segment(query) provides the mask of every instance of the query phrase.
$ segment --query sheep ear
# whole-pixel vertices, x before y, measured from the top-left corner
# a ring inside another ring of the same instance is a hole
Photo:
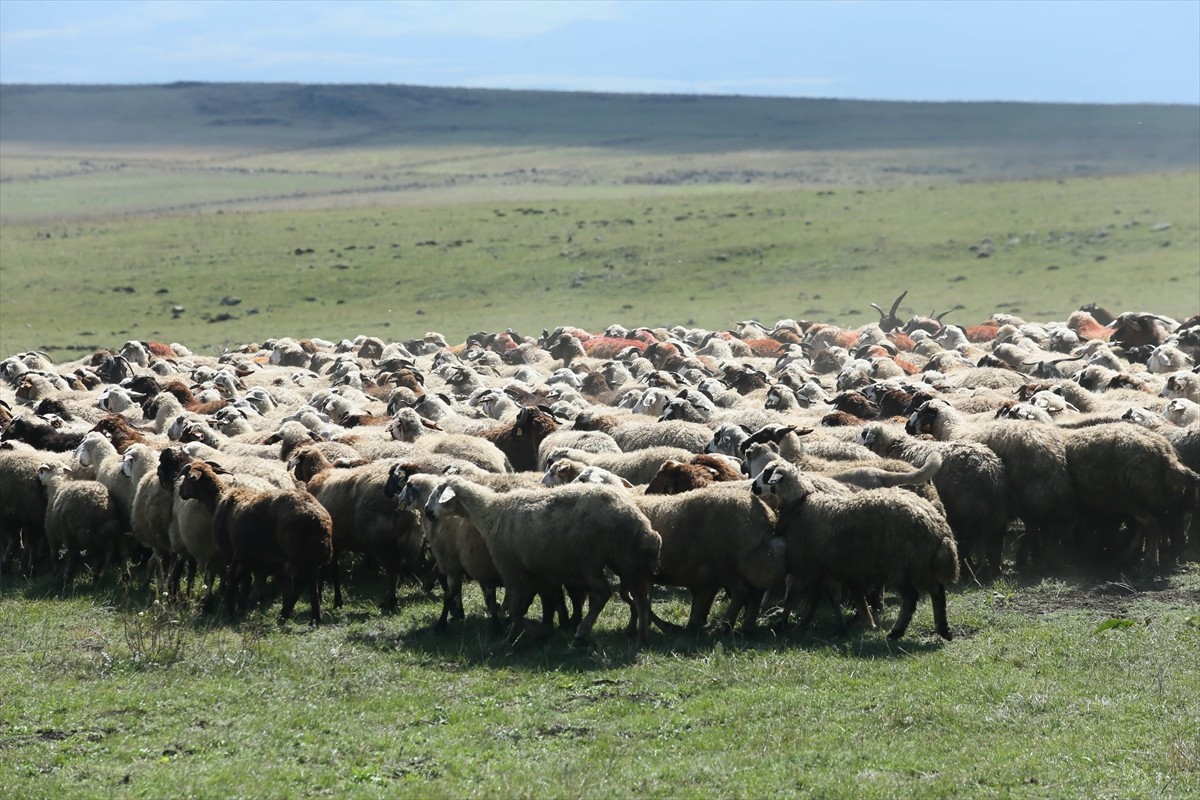
[[[421,422],[422,426],[429,429],[439,431],[444,430],[438,426],[435,422],[421,418]]]
[[[782,473],[778,470],[773,470],[766,482],[767,484],[772,486],[778,483],[782,480]]]
[[[621,483],[624,488],[629,489],[633,489],[634,485],[628,480],[623,478],[620,478]]]
[[[228,475],[232,475],[233,473],[214,461],[206,461],[205,463],[210,467],[215,474]]]
[[[456,494],[452,486],[445,485],[437,497],[437,503],[442,504],[450,502],[456,495]]]
[[[704,467],[714,478],[719,478],[720,475],[719,471],[712,467]]]
[[[812,433],[815,430],[811,428],[800,428],[792,427],[792,431],[795,435],[800,436],[804,436]]]
[[[268,445],[280,442],[282,439],[281,433],[277,432],[271,435],[262,441],[262,445]]]

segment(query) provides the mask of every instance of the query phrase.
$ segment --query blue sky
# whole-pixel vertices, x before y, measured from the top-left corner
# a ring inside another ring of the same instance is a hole
[[[179,80],[367,83],[630,92],[704,93],[909,100],[996,100],[1105,103],[1143,102],[1200,104],[1200,0],[1035,2],[966,0],[955,2],[628,2],[608,0],[445,2],[186,0],[0,0],[0,83],[159,83]]]

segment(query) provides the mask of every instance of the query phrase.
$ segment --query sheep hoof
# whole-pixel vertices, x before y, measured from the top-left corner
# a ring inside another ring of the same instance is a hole
[[[888,640],[898,640],[904,635],[902,631],[894,631],[889,632],[887,636]]]
[[[443,633],[447,630],[448,625],[445,619],[440,619],[431,626],[431,631],[435,633]]]
[[[947,641],[951,641],[953,637],[952,633],[948,627],[943,629],[939,628],[937,632],[943,639]]]
[[[590,647],[590,642],[586,638],[574,637],[571,642],[570,646],[574,649],[586,649]]]

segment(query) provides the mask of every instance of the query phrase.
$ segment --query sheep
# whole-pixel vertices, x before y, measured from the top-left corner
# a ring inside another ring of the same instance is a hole
[[[607,431],[624,453],[654,447],[673,447],[688,451],[689,454],[703,452],[705,446],[712,437],[712,429],[700,423],[672,420],[657,423],[632,421],[618,425]],[[575,427],[580,428],[577,419]]]
[[[183,499],[177,492],[176,481],[193,459],[180,447],[169,447],[159,453],[155,475],[159,488],[170,495],[172,504],[167,536],[172,553],[177,556],[168,584],[176,591],[183,568],[188,567],[187,594],[191,594],[196,568],[202,571],[206,591],[200,605],[205,609],[212,603],[216,578],[223,570],[223,564],[212,527],[212,512],[197,500]]]
[[[0,549],[0,572],[7,572],[17,552],[22,551],[25,573],[32,574],[34,555],[45,541],[44,526],[47,506],[45,492],[41,490],[38,481],[38,467],[52,459],[50,455],[27,446],[5,443],[0,448]]]
[[[44,529],[49,544],[52,562],[57,561],[59,549],[66,550],[66,561],[62,575],[62,585],[65,591],[73,581],[78,558],[85,552],[91,562],[94,587],[99,585],[103,571],[113,549],[119,546],[118,538],[121,532],[121,526],[107,489],[99,482],[88,480],[70,480],[68,467],[60,463],[44,463],[38,466],[38,478],[45,490],[47,502]]]
[[[665,461],[646,487],[646,494],[677,494],[702,488],[718,483],[738,481],[744,479],[739,469],[731,464],[728,457],[709,454],[700,454],[685,462],[669,459]]]
[[[493,443],[480,437],[463,434],[446,434],[436,423],[422,419],[413,409],[400,409],[387,428],[393,438],[402,442],[412,442],[431,452],[445,454],[474,464],[490,472],[512,472],[513,468],[505,454]]]
[[[1200,374],[1189,372],[1177,372],[1168,376],[1159,396],[1167,398],[1184,398],[1200,404]]]
[[[638,508],[646,515],[662,542],[655,582],[664,585],[688,588],[693,595],[686,631],[694,634],[704,627],[718,591],[724,589],[732,599],[725,622],[731,627],[744,609],[742,633],[754,631],[764,593],[783,580],[785,565],[784,541],[774,536],[775,514],[765,504],[741,487],[712,486],[677,495],[647,495],[634,497]],[[654,619],[660,628],[671,627],[655,614]]]
[[[879,455],[918,464],[935,454],[942,458],[942,468],[933,475],[932,481],[945,507],[947,520],[955,536],[960,558],[965,566],[973,554],[981,562],[977,574],[986,579],[996,577],[1000,571],[1004,539],[1009,518],[1009,485],[1003,462],[985,445],[967,441],[941,442],[921,440],[906,435],[902,430],[873,422],[860,430],[863,444]]]
[[[1112,526],[1106,523],[1122,520],[1137,522],[1138,534],[1121,555],[1128,558],[1139,552],[1144,541],[1146,563],[1152,569],[1160,565],[1160,551],[1182,551],[1183,520],[1188,511],[1193,509],[1200,484],[1200,475],[1184,465],[1168,439],[1146,428],[1117,423],[1075,431],[1066,440],[1067,464],[1082,516],[1092,525],[1080,525],[1080,534]],[[1092,542],[1094,548],[1102,549],[1105,542]]]
[[[945,401],[934,399],[924,403],[906,423],[908,433],[929,433],[941,441],[966,439],[986,445],[1004,462],[1010,489],[1009,513],[1025,522],[1026,540],[1022,544],[1019,560],[1025,560],[1034,554],[1052,530],[1068,535],[1074,523],[1075,497],[1067,465],[1065,434],[1053,427],[1041,424],[1006,420],[978,423],[968,422],[965,417]]]
[[[37,449],[52,452],[68,452],[74,450],[84,438],[84,432],[76,431],[59,431],[48,423],[33,417],[16,416],[0,436],[0,441],[22,441]]]
[[[159,453],[144,444],[133,444],[120,458],[122,474],[130,481],[133,487],[130,518],[130,529],[135,540],[151,550],[160,580],[160,585],[166,586],[166,577],[172,551],[169,533],[173,504],[172,488],[163,488],[158,479]]]
[[[785,629],[800,587],[808,593],[808,607],[798,626],[803,629],[810,623],[829,580],[849,589],[864,623],[872,630],[876,625],[864,597],[869,586],[881,585],[899,590],[902,600],[900,612],[888,638],[897,639],[905,634],[922,592],[930,594],[937,633],[946,641],[953,637],[947,622],[945,586],[960,577],[956,543],[946,520],[933,506],[910,493],[896,489],[870,489],[844,497],[819,492],[794,466],[778,460],[766,468],[753,482],[754,495],[772,494],[782,506],[776,530],[785,537],[789,583],[779,628]],[[836,605],[835,612],[839,633],[844,629],[844,621]]]
[[[444,514],[468,517],[482,535],[506,589],[506,605],[512,619],[506,641],[511,646],[524,626],[524,617],[536,593],[557,592],[562,585],[587,587],[588,610],[575,631],[574,644],[583,646],[611,593],[603,568],[610,567],[621,580],[622,593],[636,607],[638,646],[646,645],[650,618],[649,590],[661,550],[661,539],[643,513],[619,490],[590,485],[568,486],[552,491],[522,491],[500,494],[451,475],[435,490],[423,512],[435,522]]]
[[[1162,414],[1163,418],[1171,424],[1181,427],[1185,427],[1200,421],[1200,404],[1181,397],[1170,399]]]
[[[520,410],[514,423],[484,432],[480,435],[497,446],[508,458],[509,462],[514,470],[523,472],[536,470],[538,466],[538,450],[542,441],[550,434],[558,429],[558,424],[551,414],[541,409],[527,407]]]
[[[501,611],[496,599],[497,588],[501,585],[501,578],[481,535],[470,521],[464,517],[445,516],[436,520],[425,518],[423,524],[430,550],[438,569],[445,579],[441,615],[433,627],[435,631],[445,630],[450,615],[462,620],[465,616],[462,601],[462,582],[465,577],[479,582],[492,628],[498,632],[502,629]],[[424,508],[442,478],[426,474],[416,480],[409,480],[423,471],[419,465],[403,463],[391,467],[383,493],[407,508]]]
[[[122,470],[122,455],[108,438],[98,432],[89,432],[80,443],[74,452],[74,456],[82,466],[94,470],[96,480],[105,486],[112,498],[117,518],[123,525],[122,531],[129,531],[135,487]]]
[[[141,431],[137,429],[126,419],[119,415],[109,414],[100,420],[92,427],[91,431],[101,433],[111,441],[118,453],[124,453],[129,446],[135,443],[147,443],[147,438]]]
[[[687,460],[692,455],[688,451],[670,447],[656,447],[625,453],[591,453],[570,448],[557,448],[548,454],[546,460],[547,465],[551,465],[560,458],[568,458],[588,465],[602,467],[627,480],[634,484],[647,484],[657,473],[664,462],[670,459],[679,460]]]
[[[569,430],[560,429],[546,437],[539,446],[538,459],[538,467],[544,470],[547,465],[546,460],[551,451],[561,447],[566,447],[594,453],[616,453],[623,452],[611,436],[601,431]]]
[[[590,467],[586,464],[563,457],[547,465],[545,473],[541,477],[542,486],[565,486],[575,481],[587,470],[593,470],[581,483],[605,483],[609,486],[618,486],[630,489],[635,487],[629,481],[601,467]]]
[[[397,587],[402,574],[415,572],[420,566],[422,541],[415,512],[397,513],[385,493],[391,464],[383,462],[345,468],[334,468],[318,449],[308,448],[295,453],[290,466],[332,518],[333,551],[334,605],[340,608],[342,601],[336,558],[343,552],[358,552],[371,556],[384,568],[386,575],[385,595],[380,605],[383,610],[391,612],[397,608]]]
[[[184,471],[178,490],[180,498],[198,500],[213,512],[214,533],[227,570],[222,585],[229,592],[231,610],[236,610],[241,601],[237,588],[246,573],[254,574],[261,584],[269,574],[286,580],[279,623],[287,622],[302,590],[308,588],[312,610],[311,625],[319,625],[321,621],[318,573],[333,557],[333,524],[329,514],[313,496],[303,491],[255,491],[247,488],[222,486],[211,466],[202,462],[195,462]]]

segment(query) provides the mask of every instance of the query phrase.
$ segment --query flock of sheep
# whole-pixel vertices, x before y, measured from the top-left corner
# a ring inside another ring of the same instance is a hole
[[[628,632],[645,645],[650,627],[677,628],[651,608],[652,586],[684,587],[692,595],[687,631],[703,630],[719,593],[729,598],[723,624],[753,631],[766,601],[781,603],[780,631],[803,600],[802,627],[827,600],[842,631],[844,604],[871,630],[887,588],[902,602],[889,636],[904,635],[921,594],[930,595],[937,634],[949,640],[945,588],[963,576],[986,582],[1005,570],[1038,571],[1132,563],[1156,571],[1198,556],[1200,533],[1200,316],[1181,322],[1158,315],[1083,308],[1064,322],[1036,324],[1003,314],[966,329],[931,317],[897,318],[901,296],[878,323],[851,330],[807,321],[742,322],[732,331],[611,327],[600,335],[565,326],[534,339],[514,333],[475,334],[456,347],[435,333],[413,341],[276,339],[203,358],[176,344],[137,342],[61,365],[34,351],[0,361],[0,565],[8,579],[54,571],[67,589],[85,562],[98,582],[107,567],[189,597],[200,573],[203,608],[231,612],[269,600],[269,579],[282,597],[281,622],[307,592],[314,624],[328,583],[336,606],[343,602],[338,562],[351,555],[387,576],[382,608],[395,609],[400,580],[441,583],[443,607],[436,629],[464,616],[463,581],[478,581],[491,625],[513,643],[525,630],[559,624],[585,643],[615,587],[629,607]],[[542,622],[526,619],[540,597]]]

